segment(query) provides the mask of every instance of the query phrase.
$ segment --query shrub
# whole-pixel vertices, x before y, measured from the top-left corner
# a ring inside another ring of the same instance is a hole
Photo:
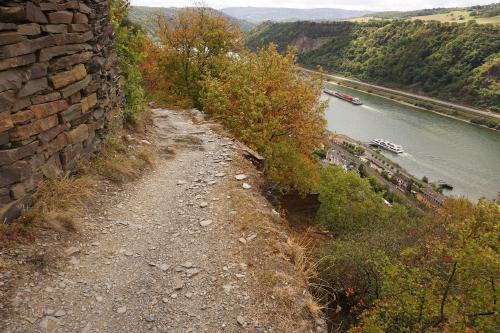
[[[109,2],[110,6],[109,16],[112,23],[115,34],[115,43],[119,58],[119,66],[125,79],[123,86],[125,97],[125,108],[124,112],[126,121],[135,125],[141,118],[145,109],[145,92],[142,86],[143,77],[140,68],[141,61],[144,57],[143,49],[146,41],[146,35],[140,27],[131,23],[127,18],[129,3],[127,0],[112,0]]]

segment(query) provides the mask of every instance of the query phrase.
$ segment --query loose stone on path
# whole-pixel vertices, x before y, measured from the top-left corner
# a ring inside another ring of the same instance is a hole
[[[211,220],[204,220],[200,222],[200,225],[203,227],[207,227],[213,223],[213,221]]]

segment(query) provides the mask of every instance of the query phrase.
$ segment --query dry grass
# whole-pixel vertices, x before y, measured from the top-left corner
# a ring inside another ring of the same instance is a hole
[[[33,238],[33,234],[31,229],[26,226],[25,224],[16,222],[9,224],[0,224],[0,249],[11,244],[11,243],[20,241],[21,240],[28,240]]]
[[[37,226],[54,230],[61,232],[73,232],[78,230],[79,220],[79,212],[84,208],[86,204],[94,195],[94,188],[97,180],[91,175],[79,175],[77,176],[62,176],[57,178],[44,180],[39,186],[34,195],[35,203],[30,211],[32,223],[37,223]],[[28,220],[31,218],[25,216],[23,218]]]
[[[310,289],[309,285],[309,281],[316,276],[316,265],[312,262],[310,254],[308,252],[308,247],[305,243],[306,237],[300,239],[290,236],[287,240],[286,245],[283,246],[282,254],[293,264],[294,270],[290,272],[284,271],[274,273],[274,280],[278,282],[274,285],[274,294],[280,303],[279,307],[295,317],[299,316],[306,320],[320,316],[324,307],[320,305],[308,291]]]
[[[127,124],[127,127],[132,131],[136,133],[143,133],[145,132],[147,127],[152,123],[152,116],[151,109],[147,108],[145,108],[143,112],[136,114],[136,118],[134,123],[132,124]]]
[[[145,147],[132,151],[130,151],[125,154],[119,154],[109,155],[105,158],[101,158],[96,161],[96,169],[99,174],[113,181],[120,183],[136,179],[147,169],[153,166],[155,162],[154,153]]]
[[[302,272],[307,281],[317,276],[316,270],[317,266],[312,260],[312,256],[308,249],[312,248],[311,241],[307,234],[300,237],[300,238],[292,236],[288,238],[287,243],[289,252],[289,256],[294,264],[295,270]]]
[[[123,118],[121,110],[117,108],[113,112],[108,126],[110,132],[107,137],[103,148],[97,157],[91,161],[81,163],[79,172],[83,174],[96,174],[104,177],[116,182],[124,182],[138,178],[144,170],[154,165],[155,155],[152,150],[138,143],[135,138],[133,144],[124,139],[128,131],[122,128]],[[131,129],[134,134],[142,135],[145,131],[146,127],[152,122],[151,117],[151,111],[148,109],[140,114],[135,124],[126,126]]]
[[[311,245],[311,237],[300,234],[296,236],[294,232],[280,215],[271,211],[266,200],[260,196],[239,187],[236,182],[230,193],[234,207],[231,207],[238,212],[235,223],[244,235],[256,233],[260,236],[244,247],[248,250],[250,258],[259,258],[258,268],[255,272],[258,284],[256,291],[258,298],[265,304],[276,330],[280,332],[311,332],[315,331],[316,324],[314,319],[321,316],[322,307],[309,292],[309,280],[316,276],[316,265],[311,260],[309,249]],[[250,176],[251,185],[258,188],[264,181],[251,164],[239,155],[233,162],[238,171]]]
[[[177,152],[175,148],[173,147],[166,147],[164,150],[165,153],[169,155],[176,155]]]
[[[77,211],[70,211],[64,212],[52,211],[45,215],[44,218],[45,223],[43,227],[54,230],[60,232],[76,232],[79,228],[80,224],[80,220],[79,220]]]
[[[138,149],[137,156],[139,159],[145,162],[146,166],[150,167],[154,167],[156,163],[156,157],[153,151],[148,148],[144,147],[142,147]]]
[[[33,194],[34,204],[31,208],[24,212],[22,216],[10,224],[4,224],[0,225],[0,247],[7,246],[15,242],[20,242],[33,239],[35,234],[33,227],[55,230],[59,232],[73,232],[78,230],[79,220],[79,212],[92,197],[95,183],[95,178],[88,175],[81,175],[76,177],[68,176],[62,176],[51,179],[46,179],[39,184],[37,191]]]
[[[122,135],[114,135],[109,137],[101,154],[91,164],[83,166],[84,173],[90,173],[94,172],[115,182],[121,183],[132,180],[137,179],[145,170],[154,166],[156,162],[155,153],[149,147],[138,145],[128,145],[125,141]]]
[[[93,195],[93,189],[96,183],[96,179],[91,175],[66,176],[66,175],[51,179],[46,179],[40,183],[34,197],[36,201],[33,207],[33,211],[43,215],[45,215],[56,212],[67,212],[84,207],[86,200],[90,199]]]

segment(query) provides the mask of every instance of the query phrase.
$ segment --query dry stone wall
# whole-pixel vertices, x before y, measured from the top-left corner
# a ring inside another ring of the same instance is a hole
[[[117,67],[117,55],[114,49],[112,28],[107,18],[108,10],[107,0],[69,1],[65,0],[25,1],[0,1],[0,223],[8,222],[18,215],[29,202],[30,196],[44,177],[51,177],[73,169],[81,158],[92,154],[100,148],[110,117],[123,101],[119,86],[120,77]]]

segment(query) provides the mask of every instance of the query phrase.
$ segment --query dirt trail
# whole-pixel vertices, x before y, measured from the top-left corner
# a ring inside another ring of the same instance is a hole
[[[59,264],[51,266],[42,272],[26,270],[4,308],[8,315],[0,326],[1,332],[271,332],[285,332],[284,323],[276,322],[274,295],[264,295],[267,287],[270,292],[277,287],[258,286],[262,281],[264,256],[279,258],[281,269],[293,275],[293,265],[277,251],[273,254],[266,254],[265,246],[258,244],[275,232],[285,244],[287,237],[277,225],[278,231],[249,225],[240,226],[239,221],[248,202],[241,202],[241,198],[253,197],[260,210],[254,214],[273,218],[273,211],[257,192],[258,172],[246,170],[247,180],[237,180],[234,176],[241,172],[242,160],[236,143],[211,131],[208,126],[195,125],[183,114],[165,110],[155,110],[154,122],[158,132],[158,146],[164,150],[176,149],[175,155],[161,160],[155,169],[140,180],[98,196],[95,207],[90,207],[85,217],[78,241],[61,247]],[[316,330],[316,323],[312,317],[310,322],[303,322],[291,331],[304,332]],[[4,269],[0,274],[0,286],[5,286],[12,273]],[[0,254],[0,268],[8,253],[12,258],[12,251]],[[242,188],[244,181],[253,187],[249,189]],[[264,246],[260,255],[257,246]],[[307,292],[301,289],[298,294]]]

